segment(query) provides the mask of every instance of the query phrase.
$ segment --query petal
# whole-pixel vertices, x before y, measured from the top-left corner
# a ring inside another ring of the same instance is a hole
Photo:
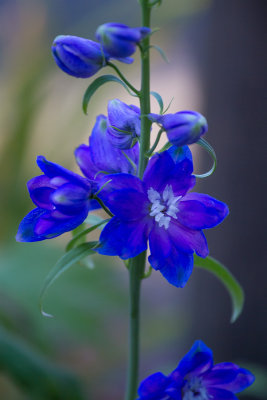
[[[135,176],[128,174],[120,173],[118,174],[106,175],[104,178],[105,182],[110,181],[103,189],[99,194],[98,196],[109,206],[109,197],[112,192],[117,190],[128,189],[130,188],[144,194],[146,194],[145,187],[143,183],[140,179]],[[113,204],[112,200],[110,204]]]
[[[141,131],[141,127],[140,110],[136,106],[128,105],[118,99],[114,99],[108,102],[108,126],[114,127],[124,131],[130,132],[134,134],[134,136],[140,136]]]
[[[161,399],[161,396],[164,395],[165,390],[167,387],[169,383],[170,379],[160,372],[158,372],[151,375],[143,381],[141,383],[138,389],[138,395],[140,396],[140,400],[147,400],[145,399],[152,400]]]
[[[177,249],[171,240],[168,231],[155,225],[151,232],[149,236],[149,242],[151,254],[148,259],[151,265],[154,269],[159,270],[169,283],[177,287],[183,287],[186,283],[190,276],[192,272],[193,266],[193,255],[188,253],[183,252]]]
[[[255,379],[254,375],[248,370],[243,368],[241,368],[237,365],[232,363],[226,362],[225,363],[221,363],[214,366],[213,370],[214,372],[219,371],[230,371],[236,374],[233,380],[228,382],[221,382],[213,383],[213,386],[224,389],[228,390],[234,393],[238,393],[240,392],[249,386],[252,385]]]
[[[238,400],[236,396],[231,392],[227,390],[214,388],[210,388],[208,389],[208,393],[210,397],[210,398],[218,400]]]
[[[33,178],[29,181],[28,181],[27,185],[29,192],[31,198],[34,204],[41,208],[51,210],[54,208],[52,204],[50,199],[52,194],[57,187],[56,186],[56,185],[51,184],[51,180],[46,175],[42,175]]]
[[[192,174],[193,170],[193,161],[192,154],[188,146],[181,146],[183,147],[177,146],[171,146],[167,151],[171,156],[173,160],[176,164],[178,163],[182,163],[182,165],[181,170],[183,167],[184,172],[191,174]]]
[[[204,194],[194,193],[187,193],[184,197],[179,203],[179,213],[177,214],[178,220],[180,223],[192,229],[200,229],[211,228],[219,224],[228,215],[229,211],[227,206],[223,202],[219,201],[212,197]]]
[[[101,246],[97,250],[99,254],[109,255],[113,256],[117,255],[123,259],[126,259],[134,257],[142,252],[147,249],[148,225],[145,220],[141,220],[128,223],[120,221],[118,218],[114,217],[105,227],[102,232],[100,236],[100,242]]]
[[[43,215],[47,214],[47,210],[39,208],[35,208],[35,209],[29,212],[20,223],[16,237],[16,241],[21,242],[31,242],[43,240],[43,238],[39,236],[34,232],[34,228],[37,222]]]
[[[59,177],[61,177],[65,179],[74,184],[76,184],[82,186],[86,188],[90,187],[90,182],[86,179],[80,176],[57,164],[51,162],[47,160],[42,156],[38,156],[37,159],[37,164],[44,174],[50,178]]]
[[[175,163],[173,159],[169,153],[166,151],[156,155],[151,158],[145,171],[143,180],[146,184],[147,188],[153,188],[159,192],[163,192],[166,185],[171,185],[175,196],[180,195],[185,195],[188,190],[195,184],[195,177],[191,175],[191,168],[188,167],[188,160],[184,158],[181,162]]]
[[[234,381],[237,375],[237,370],[231,369],[225,369],[221,368],[223,369],[213,369],[207,372],[202,376],[202,380],[203,380],[205,386],[213,386],[220,387],[220,384],[227,384],[230,382]]]
[[[96,175],[99,170],[95,164],[93,163],[89,146],[82,144],[74,151],[74,156],[75,154],[76,161],[83,174],[88,178],[94,180],[96,177]]]
[[[207,244],[206,239],[202,231],[200,231],[188,228],[172,218],[169,225],[168,231],[171,239],[176,248],[182,251],[191,253],[195,251],[197,255],[202,257],[206,257],[209,253]]]
[[[51,200],[57,210],[64,214],[69,215],[74,215],[83,212],[84,209],[88,207],[88,202],[91,192],[80,187],[72,184],[66,184],[55,190],[51,196]]]
[[[178,365],[177,369],[179,373],[183,376],[189,375],[190,376],[194,375],[198,375],[212,368],[213,362],[213,358],[212,351],[200,340],[196,340],[189,352],[185,355]]]
[[[149,214],[149,203],[147,198],[144,194],[139,192],[134,189],[128,188],[130,189],[123,189],[114,191],[109,194],[108,200],[106,203],[112,213],[122,220],[129,221],[138,220]]]

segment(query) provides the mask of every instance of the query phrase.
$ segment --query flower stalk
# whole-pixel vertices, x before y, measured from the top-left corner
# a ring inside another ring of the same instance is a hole
[[[138,383],[139,361],[139,340],[140,334],[139,330],[140,318],[140,292],[141,282],[144,275],[146,259],[146,251],[131,260],[129,268],[130,290],[130,309],[129,332],[129,352],[128,369],[127,384],[125,400],[136,400]],[[150,66],[149,47],[150,37],[148,36],[143,40],[142,47],[140,45],[142,70],[141,75],[141,89],[139,98],[140,100],[141,122],[140,151],[138,170],[138,176],[141,180],[148,161],[146,154],[149,150],[150,146],[150,135],[151,121],[146,117],[150,112]],[[150,23],[151,9],[148,0],[141,1],[142,19],[142,26],[150,28]]]

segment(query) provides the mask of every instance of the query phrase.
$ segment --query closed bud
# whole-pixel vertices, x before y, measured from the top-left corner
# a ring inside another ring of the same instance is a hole
[[[193,111],[181,111],[174,114],[161,115],[153,114],[149,114],[149,119],[154,122],[157,122],[167,134],[169,140],[173,145],[180,146],[188,145],[197,142],[203,134],[207,133],[208,127],[206,118],[201,114],[197,112]]]
[[[87,78],[97,73],[105,64],[105,59],[99,43],[84,38],[73,36],[66,36],[60,35],[55,38],[52,47],[52,54],[58,66],[65,72],[70,75],[80,78]]]
[[[150,28],[145,27],[131,28],[126,25],[122,24],[114,23],[107,23],[98,27],[96,34],[96,38],[101,44],[103,48],[104,52],[113,58],[122,59],[121,61],[127,62],[131,62],[131,59],[126,59],[136,51],[136,45],[145,37],[151,32]]]

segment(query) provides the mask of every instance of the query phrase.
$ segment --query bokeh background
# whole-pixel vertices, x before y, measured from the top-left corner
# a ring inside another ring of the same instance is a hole
[[[140,26],[140,13],[137,0],[42,0],[0,0],[0,177],[1,181],[0,268],[0,398],[6,400],[81,400],[118,400],[123,398],[127,352],[128,277],[124,265],[112,258],[93,257],[94,268],[84,264],[77,265],[60,278],[49,291],[45,300],[45,310],[54,314],[54,319],[43,318],[39,310],[39,294],[46,275],[63,252],[70,234],[44,243],[22,244],[14,241],[18,223],[32,207],[26,188],[26,181],[39,173],[35,161],[37,154],[43,154],[50,160],[77,171],[73,155],[74,148],[87,141],[97,113],[105,113],[108,100],[117,97],[129,103],[133,101],[120,87],[110,84],[100,89],[91,102],[88,117],[81,112],[81,99],[90,80],[79,80],[68,76],[57,68],[50,53],[50,45],[57,34],[69,34],[92,38],[98,25],[110,21],[122,22],[132,26]],[[266,265],[264,209],[266,202],[264,159],[266,146],[266,40],[267,2],[263,0],[162,0],[162,6],[153,12],[153,26],[161,29],[152,36],[152,42],[163,47],[171,63],[166,64],[157,52],[152,49],[152,67],[151,88],[161,94],[166,104],[174,97],[170,110],[194,109],[205,114],[209,123],[207,138],[215,149],[218,157],[218,168],[213,176],[198,183],[197,189],[225,201],[230,207],[231,214],[224,223],[207,234],[211,254],[226,264],[244,287],[246,298],[244,312],[235,324],[230,324],[231,305],[228,294],[219,282],[207,272],[195,269],[185,289],[172,288],[156,271],[143,284],[142,304],[141,379],[158,369],[169,373],[196,339],[200,338],[215,351],[215,361],[237,361],[257,374],[257,383],[239,398],[266,399],[267,375],[267,332]],[[139,62],[137,53],[133,66],[121,66],[128,79],[139,85]],[[196,171],[205,171],[211,163],[205,154],[193,148],[196,159]],[[153,110],[157,113],[157,105],[153,101]]]

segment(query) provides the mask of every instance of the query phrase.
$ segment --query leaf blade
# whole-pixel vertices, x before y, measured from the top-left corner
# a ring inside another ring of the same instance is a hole
[[[209,256],[205,258],[202,258],[194,254],[194,265],[198,267],[202,268],[210,272],[214,275],[221,281],[228,291],[232,301],[232,308],[231,323],[235,322],[241,313],[243,308],[244,302],[244,293],[242,287],[236,279],[228,269],[222,264],[214,258]]]
[[[163,114],[164,106],[164,104],[161,96],[158,92],[152,91],[149,93],[155,98],[158,103],[160,110],[160,114]]]

